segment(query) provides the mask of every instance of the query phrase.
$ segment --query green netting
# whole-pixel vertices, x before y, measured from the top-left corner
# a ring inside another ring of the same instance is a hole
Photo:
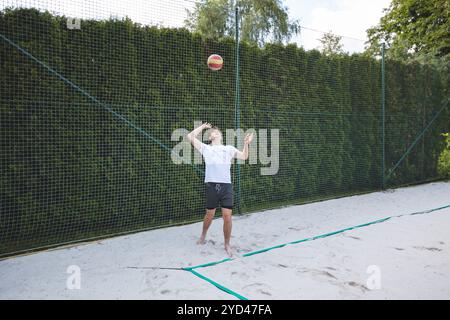
[[[203,164],[174,164],[173,149],[179,142],[171,138],[175,129],[192,130],[196,122],[207,121],[219,126],[224,132],[239,123],[242,130],[255,129],[258,137],[253,144],[257,163],[242,165],[238,173],[233,165],[234,183],[238,182],[236,211],[243,212],[379,189],[383,180],[382,163],[381,62],[358,55],[324,56],[317,51],[306,51],[292,44],[287,46],[271,44],[262,47],[240,42],[239,54],[240,76],[236,78],[236,43],[233,38],[209,39],[174,26],[185,18],[185,8],[194,6],[193,2],[177,0],[124,4],[120,7],[101,1],[85,1],[71,5],[56,1],[1,1],[0,28],[0,256],[65,243],[200,220],[204,213]],[[428,67],[391,62],[386,64],[386,170],[392,168],[440,108],[447,95],[448,84],[438,72]],[[415,147],[390,176],[388,186],[438,179],[437,160],[444,147],[441,133],[449,131],[449,112],[446,108]],[[225,60],[223,70],[213,72],[206,67],[206,58],[213,53],[219,53]],[[81,18],[80,28],[67,27],[69,14]],[[262,175],[261,168],[276,168],[276,174]],[[268,144],[260,148],[265,133],[258,130],[268,130]],[[279,144],[270,137],[273,130],[279,130]],[[155,13],[167,18],[164,25],[151,14]],[[240,104],[236,106],[237,80],[240,86]],[[279,145],[278,164],[271,149]],[[242,139],[231,139],[239,148]],[[191,149],[191,159],[200,157]],[[140,13],[134,22],[131,12]]]

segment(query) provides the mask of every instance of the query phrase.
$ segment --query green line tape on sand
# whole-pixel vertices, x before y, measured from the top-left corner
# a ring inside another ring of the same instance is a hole
[[[351,230],[368,226],[375,224],[384,222],[393,218],[421,214],[429,213],[440,210],[450,207],[450,205],[440,207],[413,213],[403,214],[395,216],[391,216],[366,223],[346,228],[340,230],[327,233],[320,235],[307,238],[278,245],[250,252],[242,255],[241,257],[247,257],[276,249],[281,248],[286,246],[314,240],[324,238]],[[191,267],[183,268],[188,271],[192,271],[195,269],[207,267],[217,265],[226,262],[231,261],[237,258],[227,258],[222,260],[203,264]]]
[[[263,249],[258,250],[244,254],[242,257],[246,257],[258,254],[291,245],[323,238],[342,233],[351,230],[368,226],[375,224],[381,223],[396,217],[401,217],[411,215],[423,214],[432,212],[444,209],[450,207],[450,205],[440,207],[431,209],[418,212],[399,215],[395,216],[391,216],[355,226],[342,229],[337,231],[331,232],[316,236],[286,243],[278,245]],[[242,300],[248,300],[248,299],[237,293],[225,287],[209,278],[202,275],[193,269],[208,267],[231,261],[237,258],[227,258],[222,260],[203,264],[191,267],[183,268],[183,270],[188,271],[192,273],[198,277],[208,282],[217,287],[217,288]]]
[[[231,295],[232,295],[241,300],[248,300],[248,299],[241,295],[225,287],[209,278],[201,274],[194,270],[190,269],[191,270],[185,270],[188,271],[200,278],[210,283],[219,289]]]

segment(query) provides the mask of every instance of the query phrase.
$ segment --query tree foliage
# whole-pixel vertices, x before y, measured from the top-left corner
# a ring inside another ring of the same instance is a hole
[[[321,51],[324,55],[329,56],[329,55],[342,54],[344,53],[343,48],[343,46],[341,42],[342,41],[342,37],[338,35],[334,35],[331,31],[326,33],[319,40],[321,44]]]
[[[389,50],[386,55],[389,58],[393,58],[408,61],[429,62],[441,68],[449,65],[450,57],[450,0],[393,0],[388,8],[384,10],[385,14],[380,20],[378,25],[367,30],[368,38],[367,54],[375,56],[380,54],[381,43],[384,42]]]
[[[450,133],[443,133],[442,135],[444,138],[446,147],[439,157],[438,170],[439,173],[449,179],[450,179]]]
[[[281,0],[204,0],[197,2],[194,11],[188,11],[188,18],[185,23],[189,30],[199,32],[203,37],[219,39],[218,38],[235,35],[235,9],[237,6],[240,17],[240,36],[242,40],[256,43],[262,45],[267,42],[273,42],[280,43],[288,41],[292,35],[297,35],[300,31],[299,21],[295,20],[289,20],[288,11],[287,7],[283,7]]]

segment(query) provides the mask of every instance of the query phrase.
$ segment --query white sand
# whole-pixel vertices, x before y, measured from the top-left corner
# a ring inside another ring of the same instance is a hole
[[[200,273],[250,299],[450,299],[450,207],[433,213],[402,217],[329,237],[290,246],[206,268],[196,269]],[[187,271],[171,270],[130,269],[126,266],[188,267],[225,258],[223,247],[222,220],[213,221],[206,246],[194,244],[201,230],[200,223],[145,232],[82,245],[13,258],[0,261],[0,299],[236,299]],[[450,204],[450,182],[440,182],[387,191],[267,211],[234,218],[232,244],[237,255],[256,250],[337,230],[390,216],[426,210]],[[75,264],[81,268],[81,289],[70,290],[66,288],[67,267]],[[380,289],[369,290],[367,268],[375,264],[380,272]]]

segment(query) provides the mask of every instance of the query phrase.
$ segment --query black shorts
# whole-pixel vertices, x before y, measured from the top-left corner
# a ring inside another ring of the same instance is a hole
[[[219,205],[223,208],[232,209],[233,207],[233,187],[231,183],[221,183],[207,182],[206,185],[206,209],[216,209]]]

